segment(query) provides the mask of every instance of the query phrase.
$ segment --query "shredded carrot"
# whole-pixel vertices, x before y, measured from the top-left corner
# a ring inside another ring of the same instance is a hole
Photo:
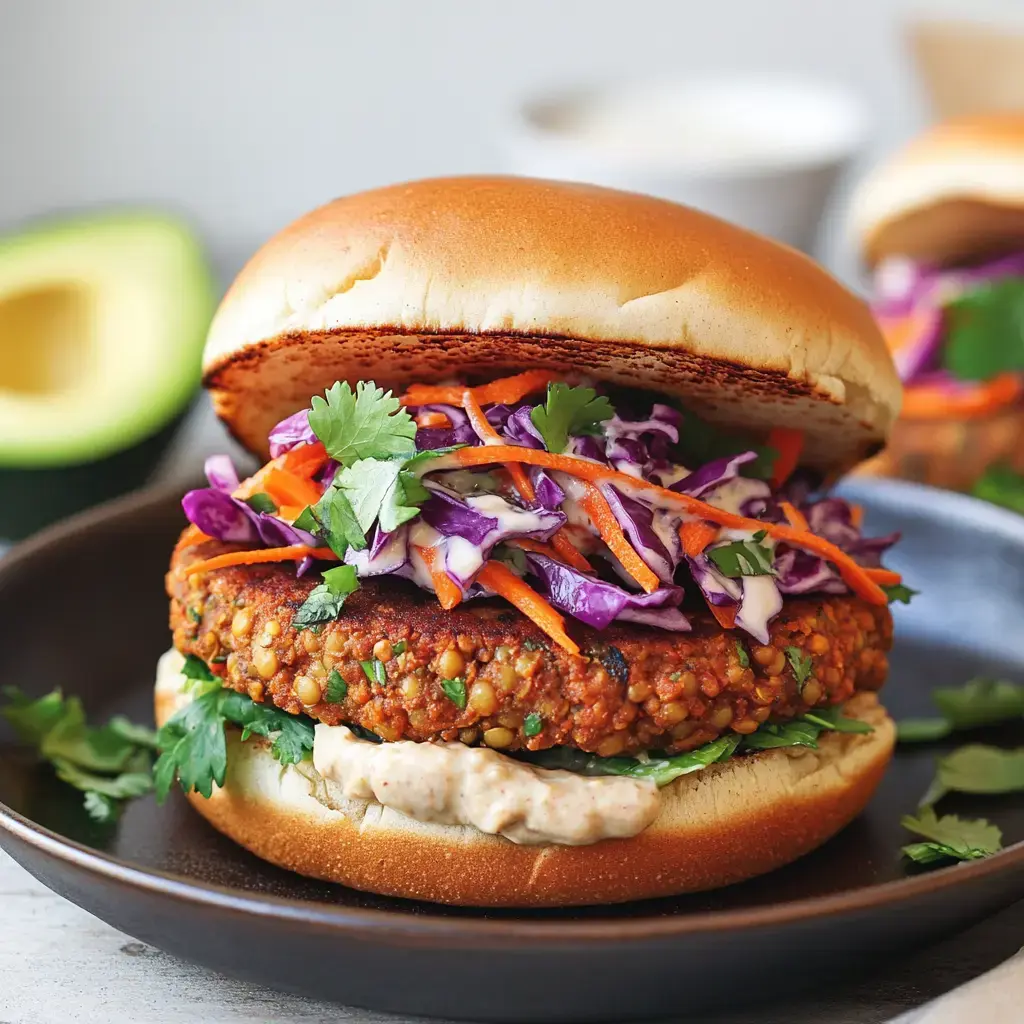
[[[549,602],[513,573],[501,562],[487,561],[477,575],[476,580],[508,601],[557,643],[572,654],[579,654],[579,646],[565,633],[563,617],[553,608]]]
[[[326,450],[322,442],[318,441],[314,443],[301,445],[291,450],[283,455],[281,469],[297,476],[309,479],[319,471],[328,461]]]
[[[655,591],[660,585],[659,579],[630,544],[618,523],[606,498],[594,484],[588,484],[586,494],[581,503],[605,543],[633,579],[648,593]]]
[[[416,418],[415,422],[418,428],[447,428],[452,426],[451,421],[449,417],[443,413],[438,411],[430,411],[419,414]]]
[[[479,404],[514,404],[526,396],[543,388],[552,380],[557,379],[559,375],[553,371],[533,370],[513,376],[499,379],[471,389]],[[461,405],[464,388],[459,386],[437,386],[413,384],[399,400],[405,406],[415,406],[433,404]]]
[[[792,527],[802,531],[811,531],[806,518],[803,513],[789,502],[782,500],[779,504],[787,520]]]
[[[584,572],[593,572],[593,567],[575,548],[571,543],[567,543],[565,551],[555,542],[559,539],[560,534],[555,534],[550,543],[545,543],[526,538],[518,538],[508,541],[510,545],[526,551],[530,551],[544,555],[556,561],[565,563]]]
[[[870,579],[881,586],[889,586],[901,583],[902,579],[900,574],[891,570],[880,568],[866,568],[864,571]]]
[[[321,496],[320,489],[309,480],[283,470],[273,469],[264,476],[263,488],[279,507],[297,505],[303,507],[317,503]]]
[[[281,518],[291,521],[296,520],[304,510],[305,506],[288,505],[284,505],[278,508],[278,513]]]
[[[446,463],[465,467],[515,461],[557,470],[590,482],[619,482],[627,489],[644,491],[673,508],[724,526],[755,531],[764,530],[767,534],[818,554],[835,564],[845,582],[860,596],[871,603],[882,605],[888,602],[886,594],[849,555],[823,538],[787,525],[764,522],[728,512],[689,496],[619,472],[595,462],[519,446],[503,446],[467,447],[440,458],[433,465],[438,468]],[[429,464],[422,469],[428,471]]]
[[[1002,374],[988,381],[965,384],[952,388],[937,384],[932,385],[922,384],[910,385],[905,388],[901,412],[901,416],[907,419],[970,419],[990,415],[1017,401],[1024,392],[1024,379],[1015,374]]]
[[[862,525],[864,514],[863,507],[857,504],[850,504],[851,521],[852,525],[858,528]]]
[[[505,445],[504,441],[487,419],[476,397],[471,389],[466,389],[463,393],[461,404],[466,411],[473,429],[486,445]],[[561,559],[580,571],[592,571],[592,566],[577,550],[560,529],[552,539],[552,544],[562,557]],[[503,464],[516,489],[526,501],[534,501],[536,497],[535,489],[525,469],[517,462]]]
[[[562,560],[574,568],[582,572],[593,572],[593,566],[581,552],[574,545],[563,527],[555,533],[550,542],[551,546],[558,554]]]
[[[779,487],[790,477],[797,466],[803,449],[804,441],[804,433],[799,430],[781,427],[772,429],[769,433],[767,439],[767,444],[779,453],[773,466],[771,481],[774,487]]]
[[[690,557],[697,557],[716,539],[720,531],[718,527],[702,519],[697,519],[684,522],[680,529],[679,534],[684,553]]]
[[[212,539],[207,535],[197,526],[190,523],[181,536],[179,540],[179,545],[190,544],[197,544]]]
[[[339,561],[338,557],[330,548],[315,548],[302,545],[293,545],[284,547],[223,553],[208,559],[183,566],[180,573],[184,576],[190,576],[232,566],[289,561],[300,561],[307,556],[326,561]]]
[[[436,551],[433,547],[414,546],[415,551],[419,554],[430,573],[438,601],[445,610],[450,610],[457,606],[462,600],[462,593],[460,588],[451,578],[444,569],[435,567]]]
[[[715,605],[708,601],[706,605],[720,626],[725,629],[734,629],[739,607],[737,604],[720,606]]]

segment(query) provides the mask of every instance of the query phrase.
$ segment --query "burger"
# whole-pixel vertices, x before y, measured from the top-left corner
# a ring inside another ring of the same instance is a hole
[[[1024,114],[1001,114],[946,121],[925,132],[877,168],[854,193],[851,219],[853,234],[867,265],[873,270],[873,305],[905,387],[902,416],[886,452],[867,466],[868,470],[961,490],[972,488],[992,465],[1004,472],[1024,470]]]
[[[336,200],[294,223],[258,252],[230,288],[208,334],[204,375],[216,410],[237,439],[265,463],[244,481],[226,457],[207,461],[208,485],[183,497],[186,525],[167,573],[174,647],[160,661],[155,699],[163,753],[155,770],[161,794],[176,779],[208,822],[261,858],[298,873],[380,894],[462,905],[541,906],[607,903],[712,888],[769,871],[819,846],[864,808],[891,758],[895,728],[878,701],[893,631],[888,602],[905,591],[880,558],[897,538],[865,536],[859,508],[823,491],[835,477],[883,444],[900,403],[900,383],[869,309],[803,255],[696,211],[649,197],[575,184],[479,176],[414,182]]]

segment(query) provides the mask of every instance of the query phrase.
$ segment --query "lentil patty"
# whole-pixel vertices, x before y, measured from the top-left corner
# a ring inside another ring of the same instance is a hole
[[[347,600],[340,617],[317,631],[292,629],[291,619],[320,577],[296,578],[292,564],[231,567],[189,577],[178,569],[231,548],[214,540],[191,544],[183,539],[175,551],[167,581],[176,649],[202,658],[230,687],[293,713],[304,713],[328,724],[355,723],[388,740],[460,740],[510,750],[570,746],[607,756],[650,749],[686,750],[708,742],[724,731],[751,732],[761,723],[804,713],[812,706],[847,701],[856,690],[878,690],[887,674],[893,624],[888,610],[849,596],[790,600],[770,628],[770,645],[760,646],[740,631],[724,631],[708,613],[692,614],[693,632],[676,634],[624,622],[599,632],[566,620],[582,656],[570,656],[516,610],[501,601],[471,601],[446,613],[433,596],[398,578],[367,579]],[[336,671],[347,687],[343,700],[327,702],[328,684]],[[809,655],[811,670],[800,688],[792,666]],[[371,680],[361,662],[384,680]]]

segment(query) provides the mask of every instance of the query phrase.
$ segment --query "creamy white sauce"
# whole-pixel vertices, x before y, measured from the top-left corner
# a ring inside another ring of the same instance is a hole
[[[345,726],[316,725],[313,756],[314,767],[323,778],[340,786],[347,797],[374,801],[422,822],[472,826],[485,833],[499,835],[519,844],[588,845],[605,839],[635,836],[655,820],[661,802],[654,782],[616,777],[584,777],[565,771],[535,768],[490,749],[455,743],[423,743],[408,741],[378,744],[358,738]]]

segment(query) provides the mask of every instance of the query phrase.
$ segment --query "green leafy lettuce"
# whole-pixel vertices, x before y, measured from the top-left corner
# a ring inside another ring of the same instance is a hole
[[[1024,371],[1024,279],[1010,277],[973,289],[946,306],[946,339],[943,355],[944,366],[956,377],[963,380],[989,380],[1003,373]]]
[[[766,535],[765,531],[757,531],[750,540],[735,541],[712,548],[707,551],[708,556],[722,574],[730,578],[737,578],[748,576],[774,575],[773,563],[774,557],[773,550],[761,543]]]

